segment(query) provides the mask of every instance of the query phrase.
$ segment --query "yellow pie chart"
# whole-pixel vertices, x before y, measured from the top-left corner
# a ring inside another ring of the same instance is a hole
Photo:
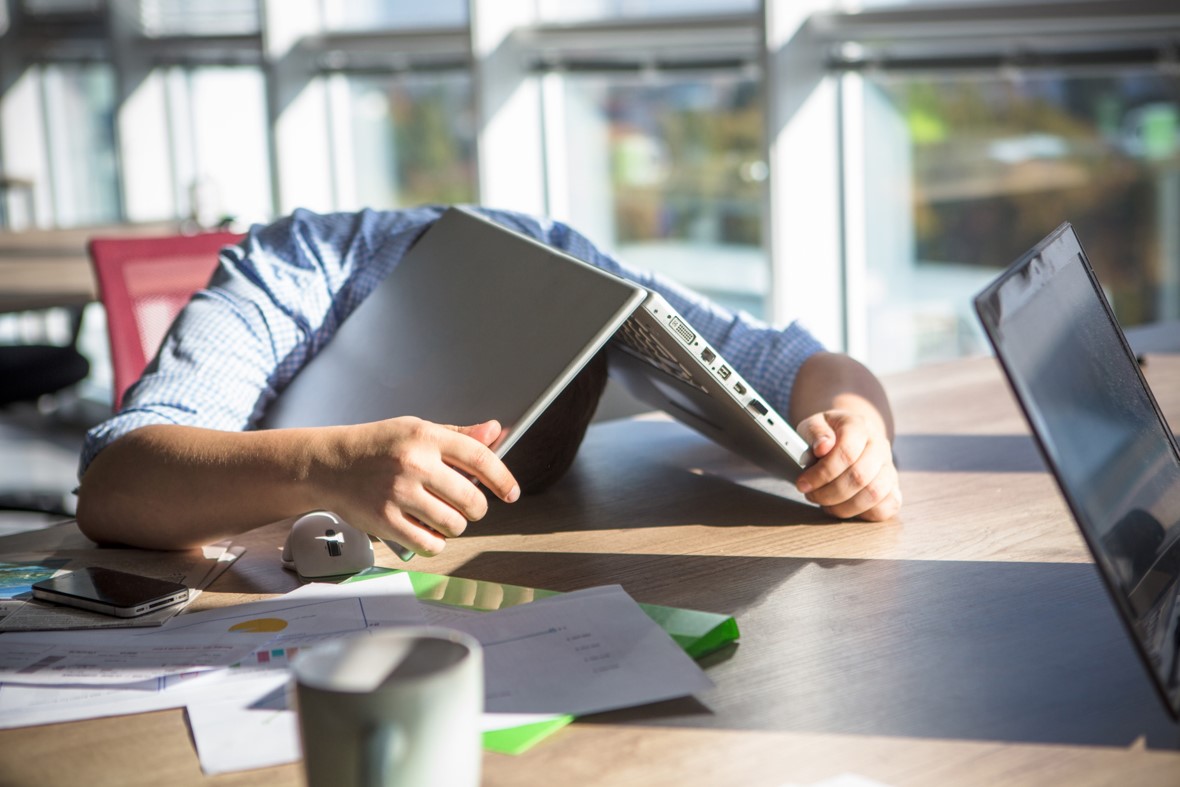
[[[286,628],[288,624],[285,620],[277,618],[258,618],[237,623],[230,627],[229,631],[258,632],[277,632]]]

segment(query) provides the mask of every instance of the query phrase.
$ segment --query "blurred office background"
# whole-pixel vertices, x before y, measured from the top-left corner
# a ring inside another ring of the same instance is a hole
[[[1180,6],[1170,0],[917,1],[876,0],[432,0],[6,0],[0,13],[0,173],[21,186],[5,190],[0,212],[4,229],[69,227],[192,218],[202,223],[265,221],[299,206],[325,211],[467,201],[542,213],[567,220],[631,263],[660,269],[730,304],[777,322],[799,315],[827,341],[885,372],[982,350],[967,300],[992,274],[1065,219],[1076,223],[1125,324],[1180,318]]]
[[[322,211],[408,206],[425,202],[476,202],[564,219],[630,264],[658,269],[723,302],[777,323],[799,317],[828,344],[884,373],[985,351],[969,299],[989,278],[1064,220],[1074,223],[1125,326],[1180,319],[1180,3],[1170,0],[281,0],[2,0],[0,13],[0,234],[165,221],[242,227],[304,207]],[[104,352],[100,307],[87,306],[81,344],[96,357]],[[0,314],[0,342],[28,332],[28,314]],[[111,385],[99,356],[83,393],[100,400]],[[52,334],[52,309],[35,320]]]

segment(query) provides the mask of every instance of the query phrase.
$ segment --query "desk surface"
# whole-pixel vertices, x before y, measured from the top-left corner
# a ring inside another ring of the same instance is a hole
[[[181,231],[177,222],[152,223],[9,232],[0,232],[0,313],[64,306],[81,306],[98,298],[87,250],[88,239],[97,236],[124,237],[138,235],[170,235]]]
[[[906,500],[901,521],[879,524],[834,522],[680,425],[659,418],[595,425],[570,476],[545,495],[501,506],[438,557],[410,564],[420,570],[564,590],[619,582],[638,600],[735,614],[743,631],[741,642],[705,665],[717,687],[696,698],[582,719],[522,756],[486,755],[483,781],[490,785],[613,784],[807,784],[846,772],[891,784],[1104,783],[1180,784],[1180,731],[1163,711],[1112,610],[1081,542],[992,360],[976,359],[900,374],[887,380],[900,427],[897,448]],[[181,710],[0,732],[0,784],[204,784]],[[243,537],[250,551],[197,602],[220,604],[293,589],[295,580],[278,566],[282,532],[270,526]],[[1180,416],[1180,357],[1151,356],[1146,370],[1166,413]],[[291,765],[209,779],[218,784],[302,784],[300,767]],[[78,538],[71,526],[0,540],[0,552]]]

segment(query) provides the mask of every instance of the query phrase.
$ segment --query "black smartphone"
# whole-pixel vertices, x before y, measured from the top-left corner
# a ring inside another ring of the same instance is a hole
[[[99,567],[87,567],[32,584],[33,598],[124,618],[133,617],[186,601],[190,590],[180,583]]]

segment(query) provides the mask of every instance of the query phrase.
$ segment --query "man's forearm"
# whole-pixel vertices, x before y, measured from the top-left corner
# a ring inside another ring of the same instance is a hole
[[[793,424],[818,413],[830,410],[846,410],[860,414],[883,430],[888,439],[892,440],[894,432],[893,419],[887,396],[878,379],[865,366],[845,355],[824,352],[813,355],[804,363],[797,375],[792,392],[789,416]]]
[[[80,482],[77,522],[84,533],[93,540],[153,548],[177,548],[201,545],[315,508],[315,485],[309,483],[322,446],[314,430],[275,430],[237,433],[170,425],[156,425],[138,429],[105,448],[91,463]]]
[[[82,531],[94,540],[157,548],[193,547],[317,508],[331,509],[353,525],[379,538],[391,539],[422,555],[436,554],[488,510],[484,489],[508,503],[520,498],[520,488],[512,473],[490,448],[502,431],[496,420],[462,427],[434,424],[415,417],[403,416],[366,424],[252,431],[237,433],[171,425],[148,426],[125,435],[98,454],[84,474],[79,495],[78,518]]]

